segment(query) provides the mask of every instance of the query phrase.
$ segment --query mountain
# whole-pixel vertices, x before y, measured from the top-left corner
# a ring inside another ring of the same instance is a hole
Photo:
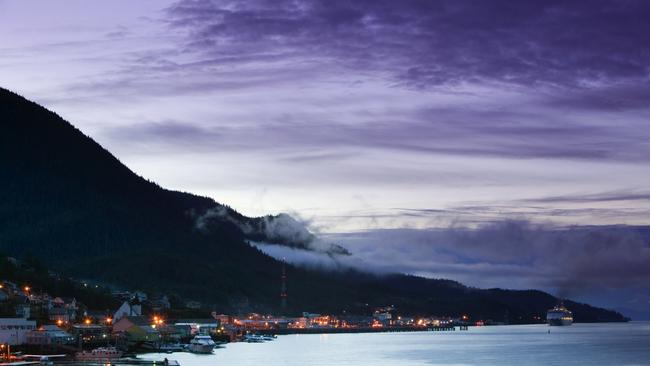
[[[5,254],[21,258],[37,256],[48,266],[69,276],[93,279],[123,287],[143,289],[155,293],[171,294],[199,300],[221,311],[279,311],[280,276],[282,264],[247,243],[261,241],[346,255],[345,249],[335,245],[323,247],[310,233],[297,229],[284,232],[276,230],[279,224],[292,224],[286,216],[249,218],[209,198],[165,189],[138,176],[97,143],[54,113],[7,90],[0,89],[0,248]],[[484,290],[469,288],[450,280],[436,280],[404,275],[378,276],[351,270],[326,273],[287,265],[289,311],[368,313],[373,306],[396,305],[403,313],[453,315],[468,313],[479,317],[528,323],[554,305],[556,300],[553,296],[537,291]],[[620,314],[586,305],[568,302],[578,321],[619,321],[624,319]]]

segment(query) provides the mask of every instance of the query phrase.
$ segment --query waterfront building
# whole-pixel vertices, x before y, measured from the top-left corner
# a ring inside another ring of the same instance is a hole
[[[99,324],[73,324],[69,329],[73,336],[82,338],[84,342],[96,342],[101,340],[105,340],[109,332],[107,327]]]
[[[36,322],[32,320],[28,320],[24,318],[0,318],[0,344],[18,345],[25,344],[28,332],[36,329]]]
[[[43,345],[47,346],[58,345],[67,345],[75,343],[75,337],[55,325],[44,325],[37,329],[27,332],[26,343],[32,345]]]
[[[120,333],[126,335],[129,340],[135,342],[159,342],[161,339],[160,326],[143,316],[124,316],[114,323],[113,328],[113,333]]]
[[[217,319],[211,318],[207,318],[203,319],[180,319],[175,322],[174,325],[179,331],[182,335],[187,336],[198,334],[207,334],[216,332],[220,328],[220,323]]]

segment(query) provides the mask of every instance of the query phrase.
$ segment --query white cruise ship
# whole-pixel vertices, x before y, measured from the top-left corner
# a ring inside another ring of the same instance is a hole
[[[567,309],[561,302],[560,304],[553,308],[547,311],[547,321],[549,325],[554,326],[567,326],[573,324],[573,317],[572,312]]]

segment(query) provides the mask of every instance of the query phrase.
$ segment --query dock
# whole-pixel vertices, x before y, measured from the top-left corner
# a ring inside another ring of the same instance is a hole
[[[128,358],[126,359],[121,359],[106,361],[90,361],[86,360],[82,361],[76,360],[58,360],[54,361],[53,365],[82,366],[104,366],[108,365],[115,366],[140,365],[159,366],[180,366],[179,362],[175,360],[149,360],[134,358]],[[16,361],[14,362],[10,362],[0,363],[0,366],[16,366],[37,365],[41,365],[42,363],[38,361]]]
[[[299,334],[326,334],[349,333],[376,333],[399,332],[422,332],[426,331],[437,332],[443,332],[456,331],[456,328],[460,328],[457,330],[468,330],[468,326],[449,326],[427,327],[417,327],[406,326],[402,327],[363,327],[345,328],[341,327],[337,328],[333,327],[313,328],[296,328],[274,329],[264,330],[263,333],[276,335]]]

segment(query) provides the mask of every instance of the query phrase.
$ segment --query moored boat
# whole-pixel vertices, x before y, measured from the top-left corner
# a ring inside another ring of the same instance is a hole
[[[216,346],[216,344],[209,335],[196,335],[191,341],[188,347],[189,352],[207,354],[211,353]]]
[[[85,351],[77,352],[75,356],[76,360],[92,361],[96,361],[113,360],[121,358],[123,353],[114,347],[100,347],[94,349],[90,351]]]
[[[250,343],[261,343],[265,341],[264,337],[260,335],[256,334],[247,334],[241,339],[244,341]]]

